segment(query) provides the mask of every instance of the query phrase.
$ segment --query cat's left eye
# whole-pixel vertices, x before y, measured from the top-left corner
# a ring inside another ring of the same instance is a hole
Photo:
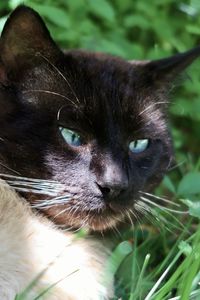
[[[63,138],[68,145],[69,143],[69,145],[77,147],[82,145],[82,143],[80,135],[74,131],[60,126],[59,129]]]
[[[129,145],[129,150],[133,153],[141,153],[147,149],[149,145],[149,140],[147,139],[137,139],[139,140],[132,141]]]

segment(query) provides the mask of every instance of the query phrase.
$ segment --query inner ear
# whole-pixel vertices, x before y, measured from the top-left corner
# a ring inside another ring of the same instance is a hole
[[[19,69],[21,66],[34,64],[38,53],[40,53],[49,59],[54,60],[61,52],[50,36],[49,32],[40,16],[33,10],[25,6],[19,6],[10,16],[7,21],[4,27],[1,38],[0,45],[0,54],[1,60],[3,64],[8,71]]]

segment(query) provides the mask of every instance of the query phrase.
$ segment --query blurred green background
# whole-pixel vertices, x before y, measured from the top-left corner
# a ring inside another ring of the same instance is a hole
[[[165,178],[163,182],[156,192],[160,195],[166,195],[175,202],[181,199],[189,209],[189,214],[194,217],[187,226],[195,234],[190,237],[190,243],[194,235],[195,243],[191,245],[184,241],[180,231],[180,226],[187,223],[184,214],[177,219],[171,215],[168,224],[161,213],[155,211],[154,217],[162,223],[167,223],[166,229],[158,234],[154,228],[142,224],[143,228],[141,238],[141,232],[136,230],[133,238],[129,238],[132,233],[126,232],[123,236],[119,245],[113,255],[116,264],[115,271],[119,269],[116,277],[123,278],[123,285],[125,289],[119,287],[119,293],[124,299],[143,300],[150,289],[175,255],[186,253],[186,258],[179,261],[179,255],[175,262],[175,268],[166,282],[172,284],[167,290],[164,298],[161,290],[160,298],[146,298],[149,299],[169,299],[169,295],[185,295],[190,292],[190,285],[185,292],[182,282],[187,279],[187,272],[194,261],[194,269],[198,266],[195,260],[196,252],[189,253],[188,248],[200,249],[200,231],[196,226],[200,218],[200,58],[189,68],[183,82],[179,82],[171,94],[171,104],[169,108],[169,122],[172,132],[176,156],[176,164]],[[105,52],[120,56],[126,59],[156,59],[189,49],[200,44],[200,0],[67,0],[11,0],[0,2],[0,30],[2,29],[6,19],[11,10],[21,3],[28,5],[37,10],[43,17],[53,37],[62,48],[80,48]],[[151,264],[149,268],[152,277],[144,277],[143,270],[147,253],[151,253]],[[200,279],[200,274],[198,268],[190,277],[197,283]],[[175,279],[171,279],[182,266],[182,260],[185,266]],[[169,233],[167,228],[176,223]],[[194,292],[197,285],[191,283]],[[184,280],[176,281],[183,276]],[[175,291],[178,284],[181,286]],[[186,298],[174,298],[175,299],[190,299]],[[183,226],[182,232],[186,232]],[[124,258],[124,264],[120,264]],[[200,293],[196,299],[200,299]],[[139,240],[138,244],[134,241]]]

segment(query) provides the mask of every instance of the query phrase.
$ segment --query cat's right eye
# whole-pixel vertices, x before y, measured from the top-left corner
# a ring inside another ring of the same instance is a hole
[[[147,139],[138,139],[140,140],[136,140],[132,141],[129,145],[129,148],[131,152],[137,154],[143,152],[148,148],[149,144],[150,141]]]
[[[78,147],[82,145],[82,143],[80,135],[74,131],[60,126],[59,129],[62,136],[66,143],[70,145],[71,146]]]

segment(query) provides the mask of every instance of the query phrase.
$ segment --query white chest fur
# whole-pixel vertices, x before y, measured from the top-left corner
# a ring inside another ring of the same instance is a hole
[[[55,286],[49,293],[46,299],[51,300],[60,300],[71,299],[90,300],[109,299],[112,295],[112,282],[102,284],[104,277],[104,268],[107,257],[106,250],[100,242],[88,239],[75,239],[75,235],[69,232],[64,233],[55,228],[52,224],[43,217],[35,215],[30,209],[27,203],[22,199],[2,181],[0,183],[0,299],[5,300],[13,300],[16,294],[23,290],[41,271],[48,267],[44,274],[32,291],[28,299],[32,299],[43,289],[57,282]]]

